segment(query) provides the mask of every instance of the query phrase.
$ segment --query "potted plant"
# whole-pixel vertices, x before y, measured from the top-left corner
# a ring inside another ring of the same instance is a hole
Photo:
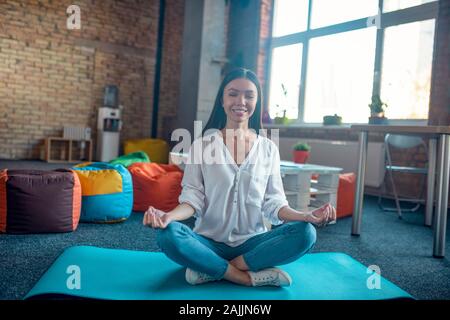
[[[287,125],[289,123],[289,119],[286,116],[286,110],[283,110],[283,115],[282,117],[276,116],[274,120],[275,124]]]
[[[295,163],[299,163],[304,164],[308,159],[311,148],[307,143],[303,142],[297,142],[293,147],[293,159]]]
[[[275,124],[280,124],[285,125],[289,124],[289,120],[286,116],[286,108],[282,108],[279,104],[276,104],[277,109],[279,110],[277,113],[277,115],[274,120]],[[281,87],[284,99],[284,105],[287,101],[287,97],[288,93],[286,88],[284,84],[282,82]],[[281,110],[282,117],[280,117],[280,112]]]
[[[369,124],[385,124],[387,123],[387,119],[385,116],[385,109],[388,105],[382,101],[379,95],[373,95],[372,98],[372,102],[368,105],[371,111],[371,115],[369,118]]]
[[[341,117],[336,114],[332,115],[328,115],[323,117],[323,125],[341,125],[342,123],[342,117]]]

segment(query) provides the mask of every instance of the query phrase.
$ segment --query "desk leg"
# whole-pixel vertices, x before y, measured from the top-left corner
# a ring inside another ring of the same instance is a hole
[[[359,135],[359,149],[358,168],[356,185],[355,190],[354,211],[352,219],[352,230],[351,234],[355,236],[359,236],[360,234],[361,222],[362,218],[363,202],[364,191],[365,175],[366,164],[368,144],[368,132],[362,131]]]
[[[436,145],[436,139],[434,138],[429,139],[428,160],[427,186],[426,208],[425,219],[424,225],[430,226],[432,225],[433,215],[434,201],[435,179],[436,155],[437,148]]]
[[[442,258],[445,256],[445,243],[447,219],[448,194],[449,190],[450,153],[450,135],[442,134],[439,139],[438,168],[437,198],[436,209],[436,213],[433,248],[433,257]]]

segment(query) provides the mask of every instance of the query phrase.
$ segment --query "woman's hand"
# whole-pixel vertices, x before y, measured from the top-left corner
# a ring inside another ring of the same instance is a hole
[[[336,220],[336,209],[329,203],[326,204],[310,212],[307,216],[307,221],[316,225],[320,227],[324,226],[330,222]]]
[[[159,228],[163,229],[167,227],[167,226],[171,221],[170,215],[163,211],[155,208],[151,205],[145,213],[143,219],[143,224],[144,226],[148,226],[152,228]]]

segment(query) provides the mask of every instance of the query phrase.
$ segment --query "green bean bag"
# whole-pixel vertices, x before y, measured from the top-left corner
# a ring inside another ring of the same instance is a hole
[[[137,151],[139,152],[135,152],[124,155],[110,161],[109,163],[112,164],[121,164],[126,167],[127,167],[135,163],[149,163],[151,162],[148,156],[145,152],[141,151]]]

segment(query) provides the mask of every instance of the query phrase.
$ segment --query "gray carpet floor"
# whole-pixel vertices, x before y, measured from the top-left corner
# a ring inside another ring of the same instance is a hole
[[[365,265],[378,265],[381,271],[381,275],[419,299],[450,299],[450,290],[449,237],[446,242],[447,257],[438,260],[432,257],[433,230],[423,225],[423,208],[419,212],[406,214],[402,220],[398,219],[396,214],[379,210],[374,197],[366,196],[364,202],[362,233],[360,237],[350,236],[351,218],[340,219],[337,223],[318,230],[318,239],[313,252],[342,252],[348,254]],[[142,226],[142,213],[133,213],[127,221],[117,224],[80,224],[76,232],[59,234],[21,235],[0,235],[0,299],[22,299],[65,248],[78,245],[89,245],[110,248],[151,251],[158,251],[155,240],[155,231]],[[22,168],[48,169],[64,167],[60,165],[50,165],[39,162],[26,162],[0,161],[0,168]],[[192,226],[193,220],[186,220],[187,224]]]

